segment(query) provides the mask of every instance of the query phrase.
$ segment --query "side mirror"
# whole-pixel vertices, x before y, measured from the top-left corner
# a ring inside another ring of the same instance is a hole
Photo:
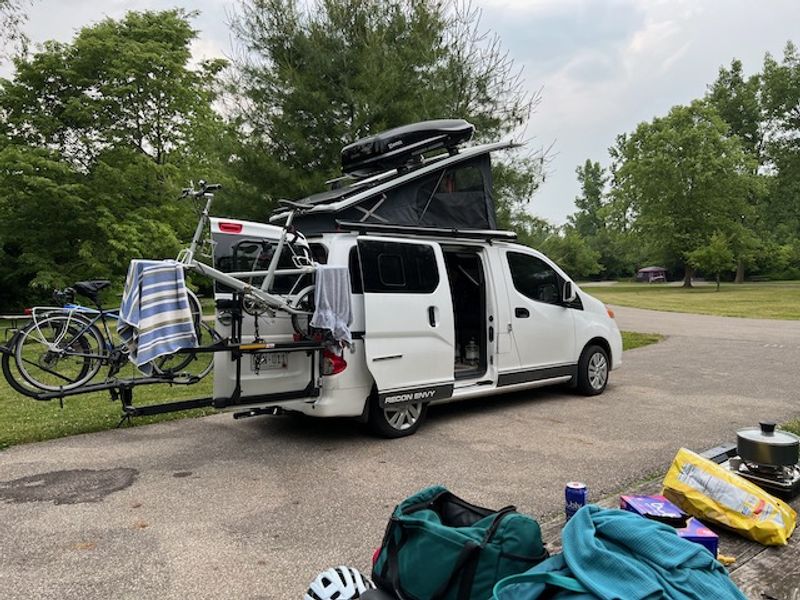
[[[575,301],[577,293],[571,281],[565,281],[563,285],[562,292],[562,300],[563,304],[569,304]]]

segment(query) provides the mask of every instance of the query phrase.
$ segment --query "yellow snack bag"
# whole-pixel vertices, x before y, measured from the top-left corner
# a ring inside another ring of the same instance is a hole
[[[765,545],[785,545],[796,526],[796,513],[790,506],[743,478],[685,448],[681,447],[665,477],[663,495],[686,512],[696,517],[723,525],[750,539]]]

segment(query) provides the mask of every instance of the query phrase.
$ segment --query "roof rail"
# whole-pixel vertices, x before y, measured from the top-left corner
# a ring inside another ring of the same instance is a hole
[[[444,228],[422,227],[353,222],[336,220],[336,224],[339,231],[350,231],[362,234],[371,233],[401,235],[423,235],[433,237],[461,238],[465,239],[499,240],[513,241],[517,239],[517,234],[511,231]]]

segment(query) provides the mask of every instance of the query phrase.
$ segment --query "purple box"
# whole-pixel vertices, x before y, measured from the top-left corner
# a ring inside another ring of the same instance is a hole
[[[700,544],[710,551],[715,558],[717,556],[719,541],[718,535],[709,529],[701,522],[694,518],[689,518],[686,527],[677,529],[678,535],[687,540]]]
[[[620,496],[620,508],[654,520],[660,521],[675,527],[679,537],[700,544],[710,551],[715,558],[717,554],[719,541],[718,535],[709,529],[701,522],[689,516],[663,496]]]
[[[654,520],[660,521],[675,527],[681,527],[685,525],[689,516],[675,505],[668,500],[663,496],[656,495],[650,496],[626,496],[624,495],[620,497],[620,508]]]

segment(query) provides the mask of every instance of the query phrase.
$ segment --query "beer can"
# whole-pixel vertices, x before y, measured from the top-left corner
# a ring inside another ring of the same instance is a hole
[[[588,500],[588,489],[587,485],[581,482],[567,482],[565,489],[565,512],[567,521],[581,508],[587,504]]]

